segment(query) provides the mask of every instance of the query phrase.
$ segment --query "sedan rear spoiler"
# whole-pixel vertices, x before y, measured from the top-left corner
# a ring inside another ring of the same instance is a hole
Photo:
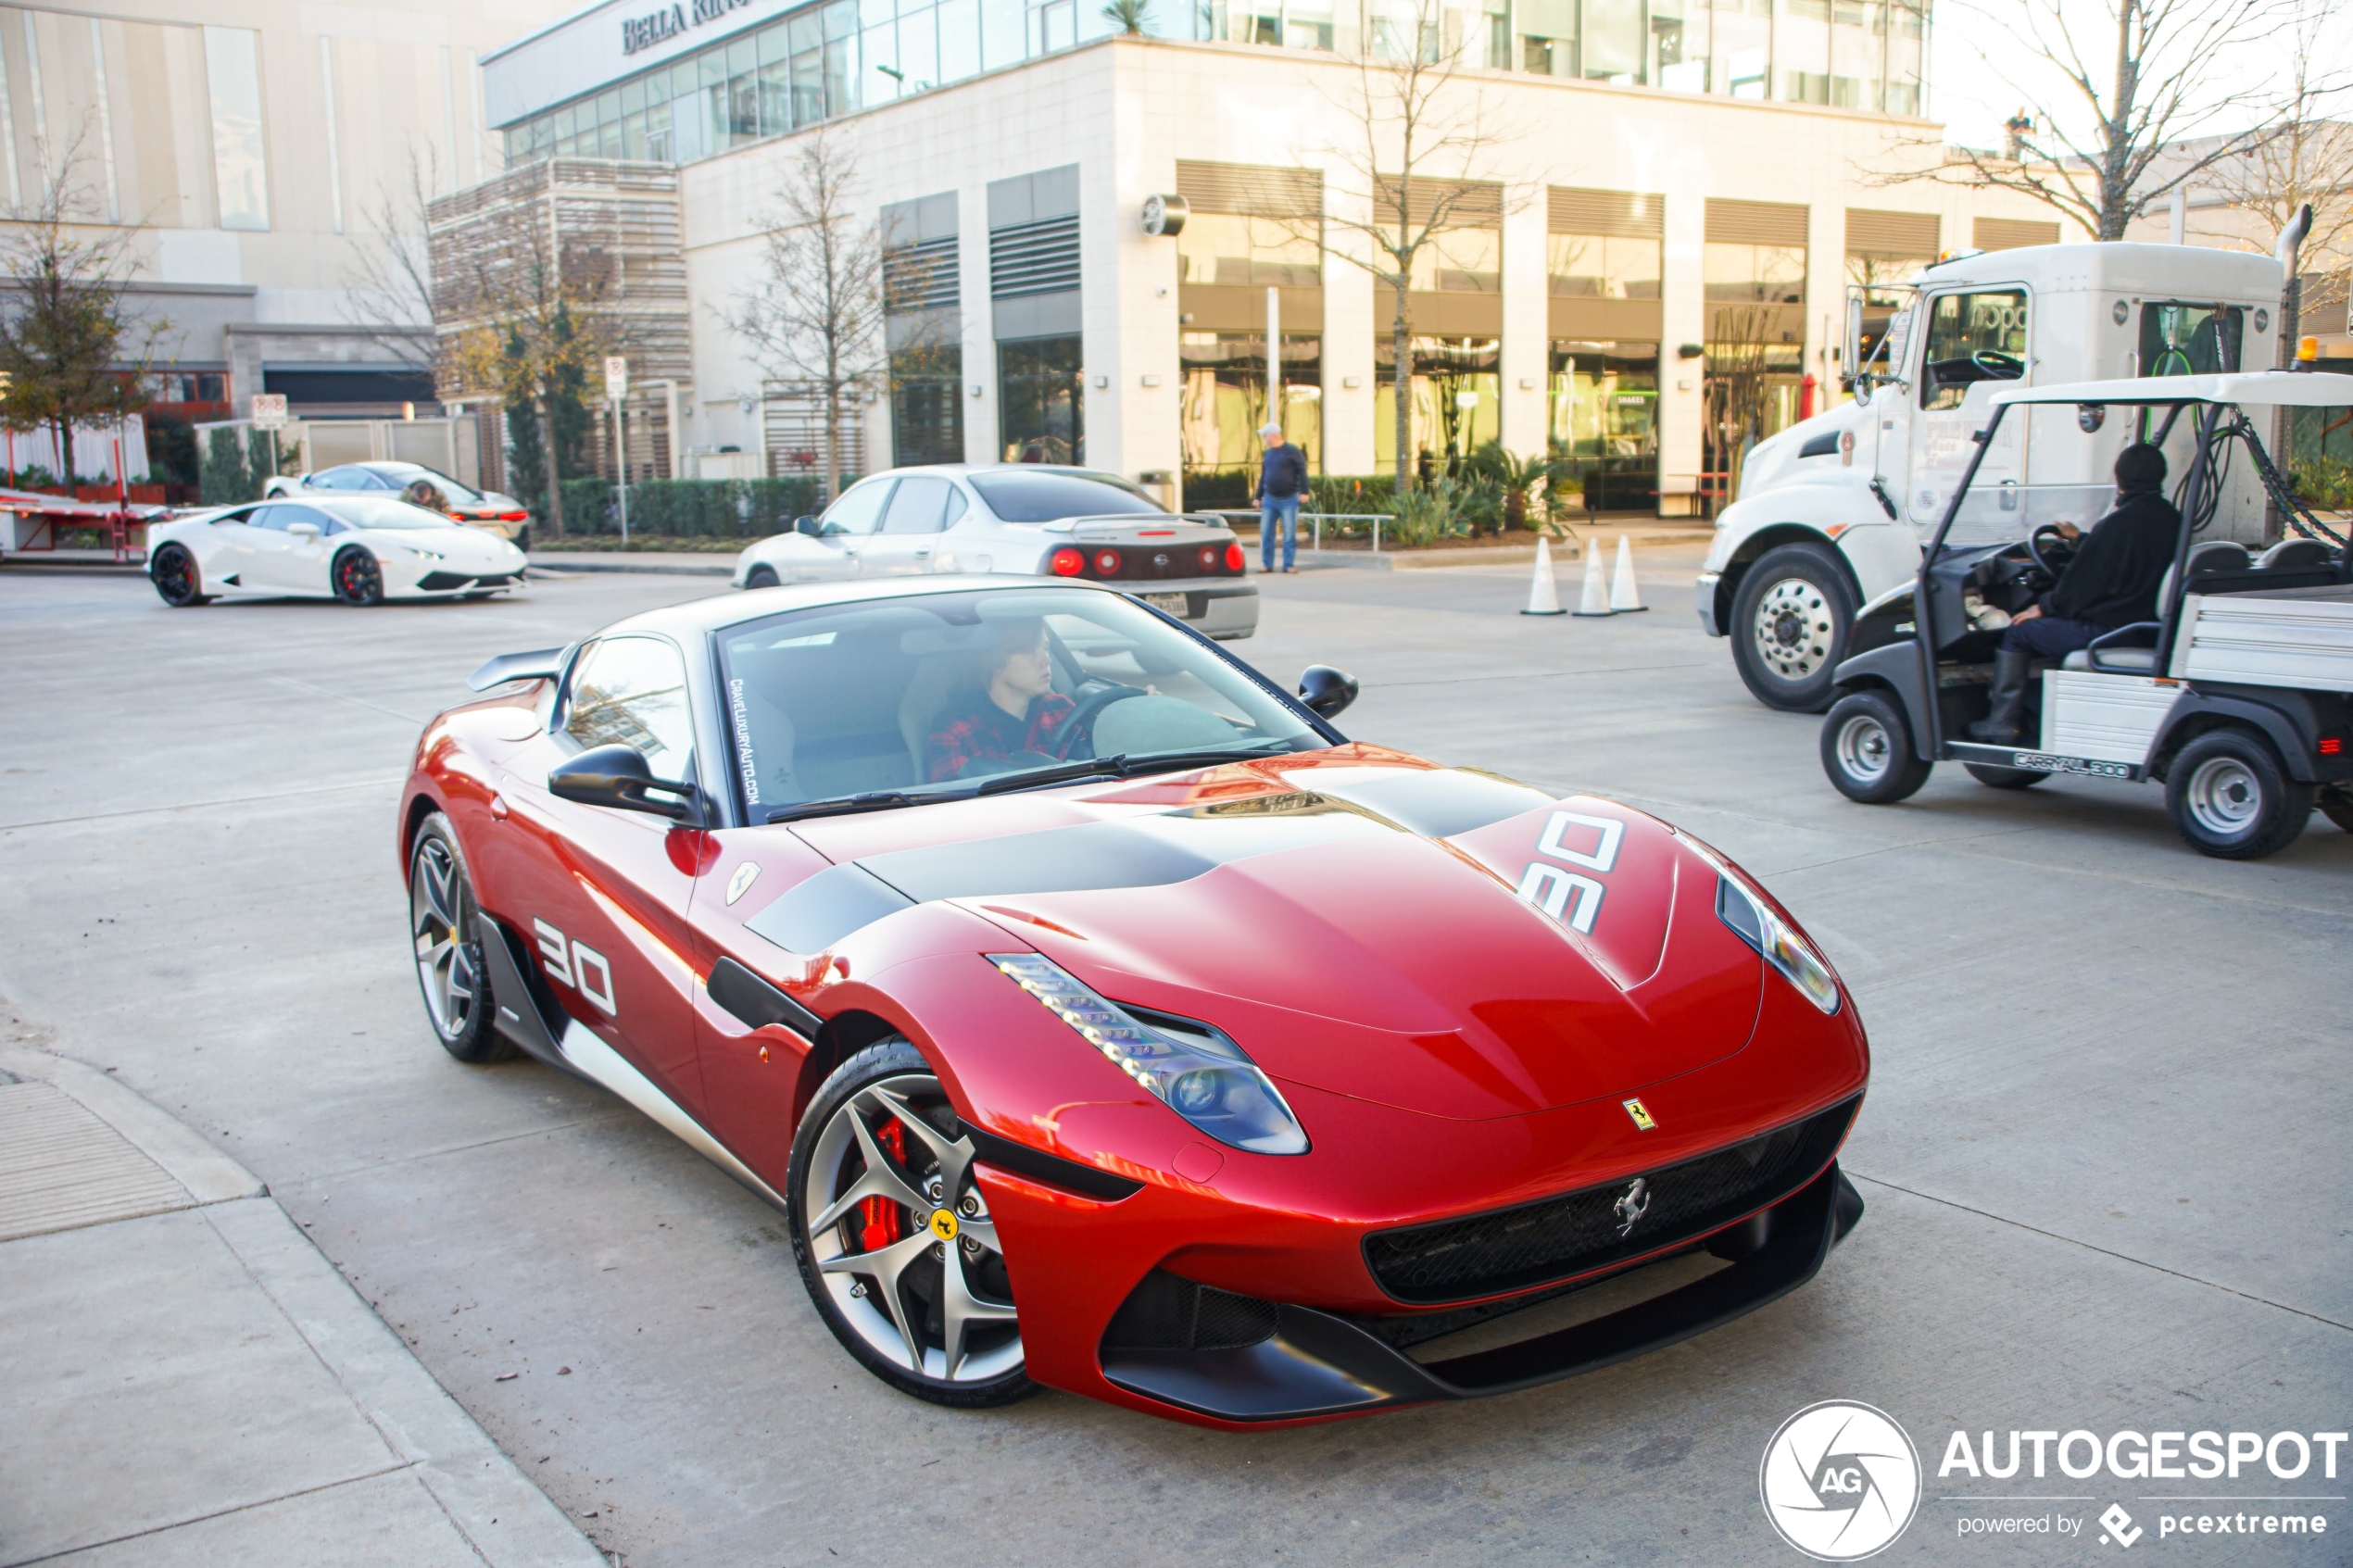
[[[553,678],[560,672],[568,648],[558,647],[532,651],[510,653],[495,657],[475,671],[466,683],[472,691],[480,692],[513,681]]]

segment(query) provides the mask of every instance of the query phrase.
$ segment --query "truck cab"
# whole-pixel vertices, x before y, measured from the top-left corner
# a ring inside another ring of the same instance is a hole
[[[2188,246],[2115,243],[2039,246],[1954,257],[1919,271],[1873,344],[1864,350],[1860,297],[1849,306],[1845,364],[1859,364],[1850,400],[1779,433],[1749,449],[1696,586],[1696,611],[1708,634],[1728,637],[1743,684],[1769,708],[1820,712],[1835,696],[1832,677],[1859,608],[1914,580],[1922,548],[1968,463],[1995,386],[2262,369],[2274,363],[2283,268],[2271,257]],[[2064,521],[2087,529],[2108,509],[2110,465],[2123,444],[2150,435],[2145,416],[2095,420],[2091,413],[2045,408],[2003,423],[1974,485],[1999,514],[1987,526],[2025,527]]]

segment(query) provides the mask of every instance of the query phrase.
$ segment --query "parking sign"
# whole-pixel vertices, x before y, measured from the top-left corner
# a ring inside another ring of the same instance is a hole
[[[625,358],[621,356],[609,356],[604,358],[604,374],[608,399],[618,400],[625,397],[627,391],[627,365]]]
[[[283,430],[288,422],[288,400],[285,395],[259,394],[250,397],[251,420],[257,428],[269,431]]]

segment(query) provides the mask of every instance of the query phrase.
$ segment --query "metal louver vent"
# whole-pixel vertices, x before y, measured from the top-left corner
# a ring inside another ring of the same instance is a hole
[[[1940,252],[1940,220],[1937,215],[1851,208],[1846,210],[1846,249],[1850,255],[1931,258]]]
[[[1548,226],[1550,232],[1648,238],[1663,234],[1663,196],[1653,194],[1551,187],[1548,191]]]
[[[991,295],[996,299],[1076,290],[1080,286],[1079,222],[1075,215],[1014,225],[990,232]]]
[[[1407,203],[1409,222],[1417,225],[1429,221],[1441,201],[1447,201],[1447,228],[1499,227],[1503,214],[1503,187],[1500,182],[1451,181],[1418,177],[1412,180]],[[1395,223],[1400,183],[1398,177],[1383,175],[1376,179],[1375,206],[1381,223]]]
[[[1801,205],[1770,203],[1709,198],[1705,205],[1705,237],[1708,242],[1803,247],[1807,244],[1807,208]]]
[[[1280,218],[1316,217],[1322,212],[1322,178],[1320,170],[1179,160],[1176,165],[1176,190],[1196,212]]]
[[[1976,248],[1988,251],[2057,244],[2060,239],[2060,225],[2056,222],[1985,218],[1980,217],[1973,220],[1973,241]]]
[[[885,308],[893,314],[955,307],[959,302],[959,240],[951,235],[893,247],[884,253],[883,263]]]

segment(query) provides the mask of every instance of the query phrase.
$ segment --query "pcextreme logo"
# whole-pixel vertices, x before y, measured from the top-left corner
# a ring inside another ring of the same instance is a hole
[[[1759,1472],[1760,1495],[1767,1517],[1778,1533],[1796,1550],[1821,1562],[1847,1562],[1868,1558],[1894,1542],[1911,1523],[1920,1501],[1922,1470],[1917,1450],[1901,1426],[1878,1408],[1852,1401],[1827,1400],[1805,1408],[1783,1423],[1768,1443]]]

